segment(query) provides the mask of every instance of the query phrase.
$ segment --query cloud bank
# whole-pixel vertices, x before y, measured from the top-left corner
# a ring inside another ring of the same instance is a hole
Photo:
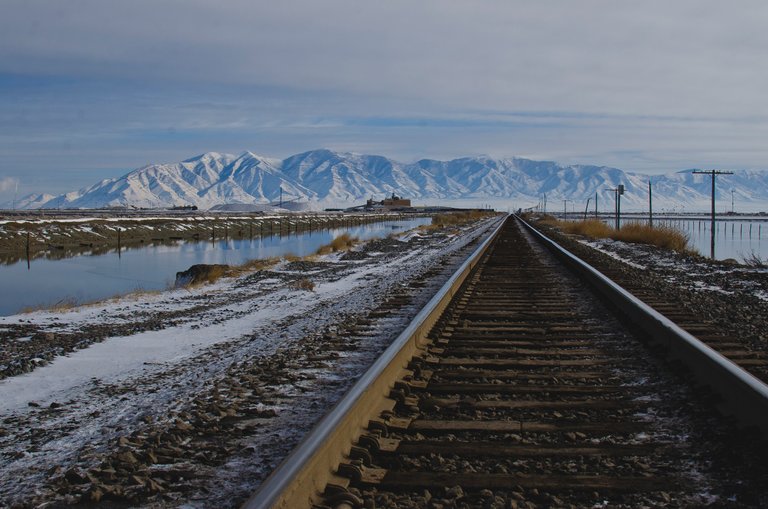
[[[74,178],[90,181],[150,162],[172,161],[194,152],[254,150],[277,157],[316,147],[379,153],[402,159],[486,154],[556,159],[561,162],[606,164],[630,170],[657,172],[693,167],[761,168],[768,159],[764,142],[768,129],[768,69],[762,64],[768,45],[768,3],[753,1],[741,2],[738,9],[720,2],[683,0],[676,2],[545,1],[537,2],[427,0],[375,2],[346,0],[262,2],[232,1],[220,6],[206,1],[6,0],[0,28],[0,176],[26,176],[34,183],[58,183],[69,189]]]

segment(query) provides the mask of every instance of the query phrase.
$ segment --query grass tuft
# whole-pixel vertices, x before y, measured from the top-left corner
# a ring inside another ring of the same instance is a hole
[[[353,237],[347,233],[345,233],[333,239],[330,244],[322,246],[316,250],[316,255],[320,255],[331,254],[329,253],[348,250],[358,243],[359,243],[359,239],[357,237]]]
[[[279,263],[280,259],[277,257],[272,257],[270,258],[260,259],[256,259],[250,260],[241,265],[235,268],[244,271],[257,271],[266,269],[271,267]]]
[[[661,226],[651,227],[647,225],[639,223],[629,223],[613,234],[612,239],[633,243],[648,244],[682,253],[690,253],[691,249],[688,244],[689,240],[689,236],[685,233],[675,228],[666,226]]]

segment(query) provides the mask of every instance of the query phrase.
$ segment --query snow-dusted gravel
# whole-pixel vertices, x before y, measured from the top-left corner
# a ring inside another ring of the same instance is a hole
[[[329,255],[313,261],[284,262],[270,269],[220,281],[208,286],[133,297],[58,313],[43,312],[0,318],[0,337],[5,365],[23,359],[31,372],[0,380],[0,506],[36,507],[111,500],[118,506],[179,507],[234,507],[241,503],[400,331],[497,222],[496,218],[468,227],[370,241],[350,253]],[[300,281],[309,279],[314,285],[313,291],[301,289]]]

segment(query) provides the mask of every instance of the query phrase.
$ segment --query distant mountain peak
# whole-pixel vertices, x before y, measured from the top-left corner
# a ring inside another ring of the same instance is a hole
[[[423,159],[407,165],[380,155],[367,155],[321,148],[300,153],[282,160],[265,157],[249,151],[236,155],[214,152],[207,152],[177,163],[151,164],[132,171],[120,178],[104,180],[87,188],[54,197],[39,195],[19,200],[19,208],[84,208],[118,206],[155,207],[194,205],[204,209],[229,203],[264,204],[278,199],[282,193],[284,200],[311,202],[317,207],[359,204],[372,196],[387,196],[393,193],[419,201],[432,204],[463,200],[472,206],[492,200],[523,207],[541,202],[545,194],[552,204],[559,199],[581,204],[597,195],[603,208],[607,211],[614,198],[610,189],[621,183],[627,188],[621,204],[627,209],[643,210],[647,205],[647,188],[649,176],[625,172],[616,168],[591,165],[563,165],[550,161],[537,161],[523,157],[496,158],[484,155],[447,160]],[[679,209],[697,207],[709,200],[708,181],[685,171],[652,177],[656,206]],[[750,171],[723,177],[721,189],[734,190],[743,203],[768,203],[768,172]]]

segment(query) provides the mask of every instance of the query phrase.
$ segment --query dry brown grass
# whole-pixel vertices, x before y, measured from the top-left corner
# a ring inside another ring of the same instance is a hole
[[[39,311],[62,312],[69,311],[81,305],[76,298],[69,296],[71,297],[66,297],[51,305],[37,305],[24,307],[19,313],[25,314]]]
[[[206,283],[214,283],[222,277],[227,275],[227,268],[217,265],[212,267],[207,273],[204,278]]]
[[[190,289],[214,283],[224,276],[234,275],[231,268],[227,267],[226,271],[223,267],[215,266],[211,266],[206,273],[197,276],[192,280],[181,286],[184,288]]]
[[[456,225],[461,225],[495,214],[494,212],[488,212],[476,210],[470,211],[452,212],[436,214],[432,217],[432,226],[438,227],[442,227]]]
[[[654,245],[663,248],[683,253],[692,252],[688,245],[689,239],[688,235],[683,232],[672,227],[664,226],[651,227],[647,225],[639,223],[629,223],[624,226],[618,231],[614,231],[612,238],[616,240],[633,243],[637,243]]]
[[[612,236],[614,232],[612,228],[603,222],[595,219],[590,219],[590,220],[571,222],[566,221],[561,223],[561,229],[566,233],[586,236],[592,238],[607,238]]]
[[[682,253],[696,253],[688,244],[689,236],[676,228],[665,226],[657,226],[653,227],[639,222],[625,224],[621,229],[617,230],[598,220],[592,219],[581,221],[560,221],[552,217],[548,217],[540,221],[546,224],[555,227],[566,233],[580,235],[592,238],[608,238],[629,243],[648,244]]]
[[[330,244],[322,246],[316,250],[316,255],[323,255],[335,252],[348,250],[359,243],[359,238],[350,236],[347,232],[333,239]]]
[[[265,269],[273,266],[280,262],[280,257],[272,257],[271,258],[261,259],[256,259],[250,260],[239,266],[235,269],[240,269],[244,271],[256,271]]]

